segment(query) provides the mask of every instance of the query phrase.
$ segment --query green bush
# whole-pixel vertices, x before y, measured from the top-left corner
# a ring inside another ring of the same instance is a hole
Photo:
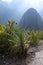
[[[6,53],[6,52],[12,55],[12,54],[15,55],[13,54],[17,55],[15,54],[19,55],[23,55],[21,54],[25,55],[27,52],[30,45],[36,45],[34,46],[38,45],[39,37],[39,32],[37,31],[26,31],[22,29],[17,26],[16,26],[13,24],[15,23],[10,20],[8,20],[8,22],[5,26],[1,25],[0,26],[0,52]],[[40,34],[40,36],[41,36],[41,35]]]
[[[38,31],[39,39],[42,40],[43,40],[43,31]]]
[[[38,37],[38,32],[33,30],[34,31],[31,31],[29,35],[30,45],[34,45],[34,46],[38,45],[39,38]]]

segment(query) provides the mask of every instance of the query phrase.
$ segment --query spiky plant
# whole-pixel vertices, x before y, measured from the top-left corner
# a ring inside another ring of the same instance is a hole
[[[30,34],[30,45],[34,45],[37,46],[38,44],[38,42],[39,40],[37,31],[32,31]]]

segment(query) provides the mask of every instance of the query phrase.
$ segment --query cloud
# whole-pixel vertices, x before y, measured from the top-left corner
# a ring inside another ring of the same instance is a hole
[[[20,6],[18,6],[20,10],[21,10],[25,9],[23,10],[30,8],[36,8],[34,9],[41,10],[39,9],[43,8],[41,5],[42,2],[43,4],[43,0],[21,0],[23,1],[19,0],[20,4],[21,5],[17,4]]]
[[[13,1],[14,0],[1,0],[4,2],[9,3]]]

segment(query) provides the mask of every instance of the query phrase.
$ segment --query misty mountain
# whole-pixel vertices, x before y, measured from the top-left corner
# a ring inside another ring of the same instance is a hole
[[[17,22],[18,20],[19,22],[19,15],[18,17],[19,13],[15,10],[13,10],[9,8],[8,9],[5,5],[4,7],[5,4],[0,3],[0,23],[3,24],[7,23],[8,19],[10,19]]]
[[[42,30],[43,28],[43,23],[41,17],[37,11],[35,9],[31,8],[27,10],[22,17],[19,24],[20,27],[25,29],[36,30]]]

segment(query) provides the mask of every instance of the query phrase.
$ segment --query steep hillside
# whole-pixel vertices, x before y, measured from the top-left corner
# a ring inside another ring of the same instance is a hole
[[[19,24],[19,25],[21,28],[33,30],[33,29],[36,30],[42,30],[43,28],[43,23],[41,17],[37,11],[35,9],[31,8],[30,9],[26,11],[21,19],[20,23]]]

